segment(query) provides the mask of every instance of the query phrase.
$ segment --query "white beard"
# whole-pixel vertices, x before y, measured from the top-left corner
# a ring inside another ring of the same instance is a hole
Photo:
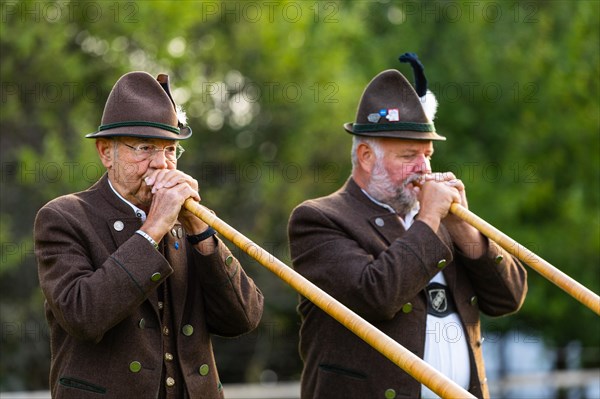
[[[400,216],[404,216],[417,206],[418,202],[416,194],[405,186],[416,179],[419,175],[412,175],[406,179],[398,186],[393,183],[387,171],[384,167],[381,159],[377,159],[375,164],[368,184],[366,190],[370,195],[378,201],[386,204],[392,207]]]

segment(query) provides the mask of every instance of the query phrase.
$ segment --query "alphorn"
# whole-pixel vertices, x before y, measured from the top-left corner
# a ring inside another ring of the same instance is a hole
[[[474,227],[487,237],[495,242],[508,252],[527,264],[538,273],[560,288],[600,316],[600,297],[596,294],[552,265],[548,262],[494,227],[458,203],[453,203],[450,208],[450,212]]]
[[[233,243],[272,272],[298,292],[339,322],[418,381],[426,386],[442,398],[476,398],[474,396],[395,341],[311,282],[239,232],[219,218],[213,212],[189,198],[184,204],[185,208],[211,226],[222,236]]]

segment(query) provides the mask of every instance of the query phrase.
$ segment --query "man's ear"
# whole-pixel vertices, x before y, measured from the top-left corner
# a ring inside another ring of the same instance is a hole
[[[104,138],[97,138],[96,141],[96,146],[100,159],[102,163],[106,169],[110,169],[113,165],[114,161],[114,157],[115,155],[113,150],[114,148],[114,141],[110,139]]]
[[[376,155],[373,149],[368,144],[363,142],[359,144],[356,150],[357,158],[358,163],[363,172],[370,175],[376,162]]]

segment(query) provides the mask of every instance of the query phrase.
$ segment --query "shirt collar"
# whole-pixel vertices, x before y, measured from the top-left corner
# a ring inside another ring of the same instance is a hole
[[[136,216],[141,219],[142,222],[145,222],[147,216],[145,212],[120,195],[114,188],[109,178],[108,180],[109,186],[118,197],[132,208]]]
[[[420,204],[417,202],[414,208],[406,214],[403,219],[399,214],[398,217],[403,226],[405,230],[408,230],[413,223],[415,217],[418,213],[420,209]],[[379,201],[374,198],[365,190],[361,188],[361,190],[371,201],[380,206],[384,208],[392,213],[396,214],[397,212],[389,205]]]

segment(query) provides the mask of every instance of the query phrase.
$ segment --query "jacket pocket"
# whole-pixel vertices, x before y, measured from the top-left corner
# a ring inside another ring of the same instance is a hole
[[[106,388],[102,387],[80,379],[69,377],[63,377],[59,379],[60,385],[67,387],[95,393],[102,394],[106,394]]]
[[[350,369],[333,364],[320,364],[318,367],[318,372],[312,396],[315,399],[361,399],[374,397],[370,389],[370,382],[367,374],[359,370]]]
[[[349,369],[335,365],[325,364],[320,364],[319,367],[320,370],[336,374],[347,377],[363,380],[367,380],[367,375],[359,371],[355,370]]]

